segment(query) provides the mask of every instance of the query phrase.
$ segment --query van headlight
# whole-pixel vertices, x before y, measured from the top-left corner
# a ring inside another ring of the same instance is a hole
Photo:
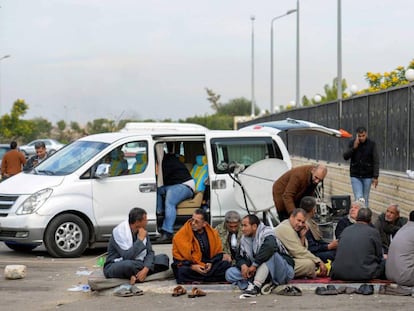
[[[16,211],[17,216],[18,215],[22,215],[31,214],[35,212],[37,210],[45,203],[52,193],[54,191],[50,188],[46,188],[39,191],[29,196],[20,206]]]

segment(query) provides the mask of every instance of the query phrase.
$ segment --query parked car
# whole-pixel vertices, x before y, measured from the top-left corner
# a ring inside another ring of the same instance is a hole
[[[272,161],[271,171],[275,172],[260,202],[256,204],[260,208],[264,202],[272,202],[271,186],[274,180],[291,168],[291,160],[285,145],[280,137],[268,131],[269,125],[241,131],[213,131],[201,126],[188,127],[188,124],[168,124],[168,128],[161,122],[137,129],[129,128],[117,133],[103,133],[84,137],[70,144],[60,151],[39,164],[33,171],[21,173],[0,183],[0,204],[2,216],[0,223],[0,238],[9,248],[20,251],[28,251],[42,244],[53,257],[76,257],[98,242],[107,242],[111,236],[112,229],[126,218],[131,208],[138,206],[144,208],[147,212],[148,221],[147,230],[151,238],[159,235],[158,227],[164,216],[156,214],[158,182],[156,172],[156,163],[162,161],[167,142],[173,142],[179,157],[189,169],[196,163],[196,158],[200,155],[205,155],[208,175],[205,191],[196,192],[192,200],[181,202],[177,207],[177,218],[173,229],[178,230],[191,216],[195,209],[201,207],[207,211],[209,223],[214,226],[223,221],[226,211],[238,208],[241,213],[247,213],[246,206],[237,203],[236,190],[238,184],[234,182],[229,173],[232,163],[239,163],[247,168],[253,166],[261,161]],[[146,155],[147,163],[140,171],[116,170],[122,160],[118,155],[122,150],[132,164],[130,145],[139,146],[136,150]],[[292,121],[290,125],[298,125]],[[272,214],[277,212],[272,208]]]
[[[35,144],[38,142],[44,142],[48,153],[53,153],[60,149],[65,145],[53,139],[37,139],[25,145],[20,146],[19,149],[24,153],[26,157],[29,157],[36,154],[35,148]]]
[[[10,150],[10,144],[0,144],[0,163],[1,165],[1,161],[5,153]]]

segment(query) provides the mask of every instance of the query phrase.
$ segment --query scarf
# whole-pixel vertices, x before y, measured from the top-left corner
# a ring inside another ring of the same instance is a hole
[[[240,245],[240,255],[242,256],[246,256],[251,259],[253,259],[259,250],[264,241],[266,237],[271,235],[275,237],[275,234],[271,227],[265,225],[261,222],[257,228],[256,233],[254,237],[250,237],[244,236],[241,238]]]
[[[130,249],[133,245],[133,241],[132,232],[128,221],[126,220],[125,220],[115,227],[113,231],[113,237],[115,241],[120,248],[124,250],[126,250]],[[139,253],[136,257],[135,259],[138,260],[144,260],[147,254],[147,250],[145,249]],[[147,238],[145,238],[143,242],[145,246],[147,243]],[[118,260],[118,261],[123,259],[121,256]]]

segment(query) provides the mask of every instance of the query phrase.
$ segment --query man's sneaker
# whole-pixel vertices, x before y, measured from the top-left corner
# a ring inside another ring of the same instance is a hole
[[[260,294],[260,288],[257,286],[251,283],[250,282],[248,286],[245,291],[244,289],[243,296],[246,297],[252,297],[256,296]]]

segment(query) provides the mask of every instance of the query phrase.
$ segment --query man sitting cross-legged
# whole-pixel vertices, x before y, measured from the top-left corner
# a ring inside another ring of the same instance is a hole
[[[263,224],[256,215],[247,215],[242,220],[242,227],[243,237],[241,238],[239,250],[236,254],[236,266],[228,269],[226,272],[226,280],[233,283],[237,283],[240,289],[244,290],[244,294],[254,296],[260,294],[261,287],[269,280],[275,285],[287,284],[294,277],[293,260],[287,253],[282,244],[278,241],[272,228]]]
[[[167,255],[163,254],[155,255],[146,229],[147,221],[147,215],[146,211],[140,208],[133,208],[129,214],[129,219],[124,221],[114,228],[108,247],[108,253],[103,271],[106,278],[129,278],[131,284],[135,284],[136,281],[143,282],[149,274],[168,270],[169,266],[169,259]]]
[[[172,266],[177,283],[198,282],[216,282],[225,281],[225,270],[230,267],[231,263],[223,257],[222,245],[217,231],[209,225],[207,221],[208,217],[206,213],[203,209],[196,209],[192,216],[175,235],[173,239],[173,247],[172,254],[174,259]]]

